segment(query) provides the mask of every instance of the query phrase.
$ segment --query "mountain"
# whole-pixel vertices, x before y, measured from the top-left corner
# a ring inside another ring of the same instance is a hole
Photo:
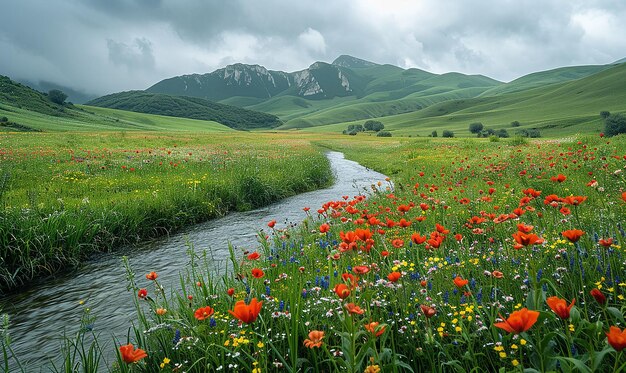
[[[341,55],[332,62],[332,65],[344,67],[349,68],[364,68],[376,66],[380,65],[369,61],[368,61],[351,56],[347,55]]]
[[[218,122],[234,129],[242,130],[262,128],[273,128],[282,124],[278,117],[270,114],[258,112],[237,107],[213,102],[198,97],[175,96],[138,91],[128,91],[104,96],[88,102],[87,105],[108,108],[151,114]]]

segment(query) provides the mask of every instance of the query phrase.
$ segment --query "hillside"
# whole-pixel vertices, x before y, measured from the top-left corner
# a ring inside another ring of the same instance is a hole
[[[50,101],[45,94],[32,89],[25,85],[16,82],[5,76],[0,75],[0,103],[17,107],[43,114],[58,117],[71,117],[73,113],[64,106],[56,104]]]
[[[142,91],[128,91],[104,96],[88,102],[87,105],[131,111],[135,112],[218,122],[234,129],[242,130],[264,128],[273,128],[282,124],[278,118],[273,115],[249,110],[233,106],[216,103],[200,98],[149,93]]]

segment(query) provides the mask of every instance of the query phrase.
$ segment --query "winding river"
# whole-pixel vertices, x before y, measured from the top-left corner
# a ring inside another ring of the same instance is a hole
[[[154,270],[158,273],[160,282],[167,289],[179,287],[179,273],[188,263],[187,249],[190,242],[197,251],[207,249],[217,264],[229,259],[228,242],[240,250],[257,246],[256,233],[271,220],[277,220],[276,229],[299,223],[305,216],[303,207],[310,207],[314,212],[325,202],[339,199],[344,195],[354,196],[361,193],[372,184],[384,180],[385,176],[344,158],[343,153],[331,152],[326,153],[336,177],[335,184],[329,188],[301,194],[280,201],[267,207],[247,212],[232,213],[220,218],[196,225],[176,234],[135,247],[121,250],[112,254],[100,255],[94,260],[85,264],[78,271],[42,284],[21,293],[12,295],[0,300],[0,309],[9,314],[10,320],[9,330],[13,349],[28,372],[43,370],[54,362],[59,367],[59,353],[64,334],[72,337],[77,332],[84,309],[88,307],[96,319],[93,328],[100,336],[101,341],[112,341],[113,335],[124,340],[130,324],[136,318],[130,294],[126,292],[126,275],[121,259],[123,255],[127,256],[137,277]]]

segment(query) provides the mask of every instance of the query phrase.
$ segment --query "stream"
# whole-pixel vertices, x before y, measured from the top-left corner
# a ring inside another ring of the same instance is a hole
[[[180,288],[179,273],[190,262],[187,253],[189,243],[193,244],[196,251],[207,250],[217,264],[230,259],[228,247],[229,241],[240,255],[243,249],[253,249],[258,245],[256,236],[259,230],[265,228],[270,220],[276,220],[278,229],[300,223],[306,216],[302,208],[310,206],[312,214],[327,201],[340,199],[344,195],[354,196],[362,193],[373,184],[384,180],[386,176],[344,158],[343,153],[329,152],[327,156],[335,175],[335,183],[332,187],[296,195],[263,208],[251,211],[231,213],[223,217],[192,226],[173,235],[112,253],[99,255],[75,272],[38,285],[21,293],[10,295],[0,300],[0,309],[9,315],[10,320],[9,331],[14,351],[27,372],[36,371],[48,371],[54,361],[58,369],[61,365],[59,353],[64,334],[73,337],[78,330],[84,308],[90,308],[90,314],[96,317],[93,329],[109,348],[113,349],[113,336],[124,342],[130,326],[136,316],[131,297],[136,296],[126,291],[126,274],[121,257],[126,255],[139,281],[147,272],[154,271],[159,274],[159,281],[166,289]]]

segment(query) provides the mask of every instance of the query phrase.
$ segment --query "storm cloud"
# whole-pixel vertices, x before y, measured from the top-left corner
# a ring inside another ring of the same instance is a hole
[[[626,2],[618,0],[516,0],[455,1],[451,0],[321,0],[313,3],[284,0],[184,0],[58,0],[22,0],[2,2],[3,20],[0,24],[0,74],[19,80],[47,81],[97,95],[132,89],[144,89],[162,79],[177,75],[210,72],[227,64],[237,62],[259,64],[274,70],[295,71],[304,69],[317,60],[330,62],[339,55],[348,54],[378,63],[389,63],[404,67],[415,67],[438,73],[457,71],[469,74],[483,74],[506,82],[531,72],[570,65],[605,64],[626,57],[626,36],[620,23],[626,16]]]

